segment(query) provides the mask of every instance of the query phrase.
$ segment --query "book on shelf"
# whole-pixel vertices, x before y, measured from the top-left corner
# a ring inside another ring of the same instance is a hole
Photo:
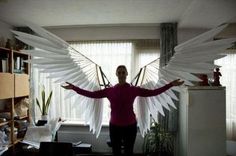
[[[3,59],[4,58],[0,58],[0,72],[9,72],[9,63],[7,58]]]
[[[21,65],[19,64],[21,63],[20,60],[22,58],[19,57],[15,57],[14,60],[14,69],[19,70],[20,70]]]
[[[4,53],[0,55],[0,72],[9,72],[9,62],[7,61],[9,61],[8,57],[9,59],[9,54],[5,53]]]
[[[14,60],[14,68],[13,72],[16,73],[25,73],[25,66],[24,62],[25,64],[24,60],[25,62],[24,58],[17,56],[19,57],[15,57]]]
[[[25,73],[25,69],[26,71],[24,62],[25,60],[22,58],[21,57],[20,64],[20,68],[23,73]]]

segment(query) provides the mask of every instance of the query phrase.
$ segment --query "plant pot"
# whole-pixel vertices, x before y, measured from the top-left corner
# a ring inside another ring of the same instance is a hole
[[[41,118],[41,120],[48,120],[48,115],[42,115]]]

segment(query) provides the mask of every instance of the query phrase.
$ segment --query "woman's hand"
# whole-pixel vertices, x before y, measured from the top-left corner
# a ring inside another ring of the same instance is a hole
[[[178,79],[173,81],[170,83],[174,86],[179,86],[183,84],[184,82],[185,81],[180,81],[180,79]]]
[[[62,86],[64,85],[61,85],[61,87],[63,87],[65,89],[73,89],[74,85],[68,82],[65,83],[69,85]]]

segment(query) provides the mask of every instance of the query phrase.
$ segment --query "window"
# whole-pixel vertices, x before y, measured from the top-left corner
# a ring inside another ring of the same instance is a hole
[[[127,82],[131,82],[131,80],[137,73],[140,67],[142,67],[149,62],[153,61],[155,59],[159,56],[159,40],[140,40],[138,41],[92,41],[70,42],[71,46],[101,66],[103,71],[111,83],[114,85],[117,83],[117,78],[115,74],[116,69],[118,65],[126,65],[128,72]],[[83,115],[82,117],[83,110],[76,103],[76,98],[64,99],[64,90],[58,84],[54,84],[53,80],[45,78],[50,74],[40,73],[38,69],[34,69],[34,82],[39,82],[39,84],[44,84],[47,94],[51,90],[53,90],[53,96],[52,101],[49,112],[49,116],[52,118],[57,117],[61,117],[68,120],[75,121],[83,122]],[[104,98],[105,104],[104,109],[103,120],[104,124],[108,124],[110,117],[110,109],[108,100]],[[38,98],[40,94],[40,90],[38,84],[34,84],[35,90],[34,95]],[[37,106],[35,106],[35,110],[36,118],[40,118],[40,115]]]
[[[114,41],[98,41],[94,42],[83,42],[71,43],[72,48],[73,47],[89,58],[93,61],[100,65],[103,71],[112,85],[115,85],[117,82],[116,74],[115,73],[117,66],[121,65],[125,65],[127,68],[129,74],[131,71],[132,58],[131,60],[132,53],[132,43],[130,42]],[[104,124],[108,124],[109,122],[110,116],[110,112],[109,101],[106,99],[104,99],[104,107],[103,120]],[[131,82],[130,81],[131,78],[130,73],[127,78],[127,82]]]
[[[226,86],[226,119],[227,139],[230,140],[236,140],[236,93],[236,51],[235,51],[233,52],[232,52],[225,57],[221,59],[215,61],[216,64],[222,66],[220,69],[222,76],[220,79],[222,85],[225,86]]]
[[[112,84],[116,84],[117,83],[117,79],[115,74],[116,68],[119,65],[125,65],[127,68],[129,74],[131,70],[132,58],[131,60],[132,52],[132,42],[112,41],[95,41],[93,42],[77,42],[71,43],[71,46],[89,58],[96,63],[101,66],[103,71],[109,80]],[[128,75],[127,80],[129,82],[131,78],[131,75]]]

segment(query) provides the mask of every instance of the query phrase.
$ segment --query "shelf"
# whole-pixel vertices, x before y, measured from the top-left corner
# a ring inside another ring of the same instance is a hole
[[[20,120],[28,118],[27,114],[26,116],[18,117],[15,119],[13,120]]]
[[[1,47],[0,48],[0,52],[7,52],[8,53],[12,51],[14,55],[15,54],[19,56],[27,56],[27,57],[30,55],[24,52],[19,51],[7,48]]]
[[[12,74],[9,72],[0,72],[0,74],[6,74],[4,73]]]
[[[29,55],[29,54],[22,52],[13,50],[13,54],[15,57],[15,55],[23,57],[28,57]]]
[[[18,99],[27,98],[30,96],[28,95],[23,95],[25,96],[14,97],[15,99],[16,102]]]
[[[7,53],[11,52],[11,49],[6,48],[2,47],[0,47],[0,52],[9,52]]]
[[[10,62],[12,54],[11,50],[10,50],[6,48],[0,48],[0,72],[3,73],[10,73],[11,65],[10,67],[11,62]]]
[[[8,144],[7,147],[9,148],[13,146],[12,142],[11,144]]]
[[[13,114],[14,112],[14,104],[15,104],[24,97],[28,97],[29,95],[29,75],[30,67],[31,67],[30,63],[25,62],[25,60],[29,60],[31,58],[29,54],[8,48],[0,47],[0,60],[7,60],[8,68],[7,72],[0,72],[0,87],[1,85],[0,94],[0,100],[4,99],[3,104],[6,105],[10,106],[7,110],[10,114],[10,119],[5,122],[0,122],[0,126],[8,125],[11,129],[10,134],[9,136],[13,136],[13,137],[8,146],[7,145],[8,148],[13,147],[13,151],[14,149],[15,144],[16,144],[23,140],[23,138],[14,138],[16,137],[12,129],[14,129],[15,125],[15,120],[29,120],[29,115],[20,117],[19,118],[14,120]],[[14,73],[14,68],[25,71],[22,73]],[[5,110],[2,110],[2,112],[6,112],[6,108]],[[7,70],[2,70],[5,71]]]
[[[14,142],[7,145],[8,149],[9,148],[18,143],[22,141],[24,139],[22,138],[17,138]]]
[[[10,121],[8,121],[0,123],[0,126],[2,126],[6,125],[10,123]]]
[[[29,63],[27,62],[29,59],[30,58],[28,54],[23,52],[13,51],[13,73],[18,73],[20,74],[29,73]]]
[[[7,112],[11,113],[10,112],[10,110],[4,109],[5,110],[0,110],[0,113]],[[4,98],[4,100],[5,100],[5,99]]]
[[[17,138],[14,142],[14,144],[16,144],[22,141],[24,139],[22,138]]]

